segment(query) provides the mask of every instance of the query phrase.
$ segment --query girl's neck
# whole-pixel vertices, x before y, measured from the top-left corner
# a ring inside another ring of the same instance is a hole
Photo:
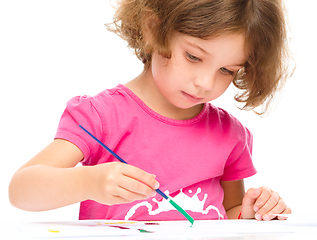
[[[152,73],[150,67],[148,70],[144,70],[141,74],[134,79],[124,85],[127,87],[136,95],[150,108],[154,111],[163,116],[173,119],[180,120],[184,120],[193,118],[199,114],[203,108],[203,104],[197,105],[191,108],[187,109],[182,109],[175,106],[168,101],[161,93],[157,87],[152,77]]]

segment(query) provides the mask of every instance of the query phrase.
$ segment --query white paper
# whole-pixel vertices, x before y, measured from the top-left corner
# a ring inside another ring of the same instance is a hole
[[[252,220],[209,220],[195,221],[193,228],[188,221],[171,221],[149,222],[121,221],[99,220],[84,220],[86,221],[62,222],[52,222],[20,223],[15,226],[28,237],[35,238],[90,237],[137,237],[138,239],[147,238],[152,239],[159,238],[161,239],[175,237],[197,238],[208,237],[226,237],[248,235],[270,234],[283,233],[294,233],[303,231],[307,231],[307,226],[312,231],[317,231],[317,221],[309,221],[310,224],[305,223],[296,221],[272,221],[268,222]]]

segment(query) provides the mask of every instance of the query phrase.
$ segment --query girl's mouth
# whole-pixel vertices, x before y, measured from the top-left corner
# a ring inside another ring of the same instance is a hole
[[[197,103],[201,102],[203,99],[204,98],[198,97],[194,95],[189,94],[183,91],[182,92],[186,99],[190,101],[190,102]]]

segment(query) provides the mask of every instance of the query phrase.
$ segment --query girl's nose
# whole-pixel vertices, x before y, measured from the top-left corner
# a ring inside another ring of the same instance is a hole
[[[209,91],[213,89],[214,88],[215,78],[216,78],[216,74],[212,74],[208,73],[209,74],[198,73],[198,75],[195,79],[194,82],[195,86],[196,86],[205,90],[205,91]]]

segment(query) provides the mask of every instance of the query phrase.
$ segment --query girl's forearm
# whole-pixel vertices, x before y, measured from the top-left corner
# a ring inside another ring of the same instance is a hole
[[[18,208],[29,211],[41,211],[54,209],[79,202],[88,199],[89,193],[89,180],[92,175],[90,172],[91,167],[61,168],[59,168],[41,165],[36,165],[17,171],[11,181],[9,188],[9,197],[12,205]]]

